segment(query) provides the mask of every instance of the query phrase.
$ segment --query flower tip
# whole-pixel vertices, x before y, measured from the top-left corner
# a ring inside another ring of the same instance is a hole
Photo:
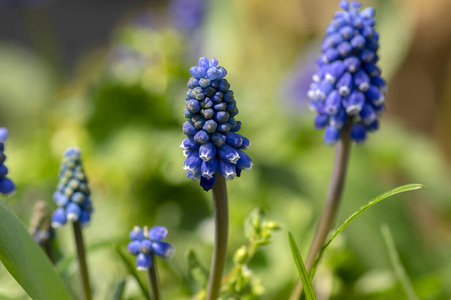
[[[51,221],[51,226],[54,228],[58,228],[63,226],[65,224],[58,222],[54,222],[56,221],[52,222]]]
[[[209,67],[209,62],[207,58],[205,57],[201,57],[198,62],[200,67],[202,67],[206,69],[210,68]]]
[[[218,63],[218,61],[214,58],[212,58],[209,63],[209,67],[217,67]]]
[[[149,231],[149,236],[150,240],[155,241],[159,241],[163,239],[167,236],[168,232],[168,231],[165,227],[161,226],[154,226],[156,227],[152,227]]]
[[[0,142],[5,142],[7,139],[9,135],[9,132],[7,128],[5,127],[0,127]]]
[[[152,258],[150,254],[139,253],[137,259],[137,270],[142,271],[146,271],[151,267],[152,263]]]
[[[362,7],[362,4],[360,2],[353,0],[355,1],[351,1],[351,4],[353,8],[358,9]]]
[[[14,193],[16,189],[16,187],[13,181],[10,179],[6,177],[2,178],[4,179],[0,179],[0,193],[6,195],[10,195]]]
[[[67,220],[73,222],[77,222],[79,218],[79,216],[75,213],[68,213],[67,216]]]
[[[339,2],[339,5],[343,10],[348,11],[349,9],[349,2],[347,0],[343,0]]]
[[[236,176],[238,174],[234,173],[228,173],[224,174],[226,175],[225,177],[226,181],[233,180]]]

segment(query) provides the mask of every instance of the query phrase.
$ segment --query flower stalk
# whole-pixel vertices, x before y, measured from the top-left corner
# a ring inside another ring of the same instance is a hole
[[[217,176],[216,182],[212,189],[212,194],[215,224],[215,242],[214,251],[208,285],[207,292],[207,300],[215,300],[219,297],[221,285],[221,280],[226,260],[227,250],[228,226],[228,203],[227,190],[225,178],[221,176]]]
[[[332,228],[337,214],[342,195],[346,174],[351,144],[350,131],[351,125],[349,122],[344,125],[341,131],[341,135],[336,147],[333,169],[327,195],[326,203],[319,221],[315,235],[309,251],[305,266],[308,273],[309,272],[320,250],[324,244],[329,233]],[[290,298],[291,300],[295,300],[299,299],[302,293],[302,282],[299,280]]]
[[[161,298],[159,286],[158,272],[156,258],[155,260],[155,255],[151,252],[152,262],[153,262],[151,266],[147,271],[147,273],[149,285],[150,290],[152,290],[152,294],[150,295],[151,299],[156,300],[160,300]]]
[[[81,227],[79,222],[73,222],[73,227],[75,240],[78,259],[79,267],[80,279],[82,287],[83,294],[82,295],[82,299],[87,300],[91,300],[92,296],[89,281],[89,276],[86,259],[86,254]]]

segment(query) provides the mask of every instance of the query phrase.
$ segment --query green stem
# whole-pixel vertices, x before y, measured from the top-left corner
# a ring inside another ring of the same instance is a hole
[[[206,300],[215,300],[219,297],[221,285],[221,280],[226,260],[227,248],[228,222],[228,202],[226,182],[223,176],[217,175],[217,180],[212,190],[213,205],[215,221],[215,241],[214,252],[208,286]]]
[[[346,173],[351,145],[350,134],[351,123],[346,123],[341,130],[341,135],[336,148],[334,163],[333,169],[328,191],[326,203],[321,216],[305,265],[307,272],[309,272],[313,265],[314,261],[325,242],[328,234],[332,227],[337,213],[341,198],[346,175]],[[289,300],[295,300],[299,299],[302,293],[302,282],[299,280]]]
[[[157,262],[154,254],[153,253],[151,254],[152,258],[152,264],[150,268],[149,268],[147,272],[150,290],[152,290],[153,298],[150,294],[152,300],[160,300],[161,298],[159,287],[158,272],[157,266]]]
[[[79,222],[73,222],[74,235],[75,239],[78,258],[79,265],[80,277],[82,285],[83,295],[82,299],[87,300],[91,300],[92,298],[90,286],[89,281],[89,275],[87,266],[85,249],[81,227]]]

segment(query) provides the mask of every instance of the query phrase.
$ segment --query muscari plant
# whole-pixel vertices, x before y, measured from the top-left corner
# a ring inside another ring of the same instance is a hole
[[[317,62],[318,70],[312,77],[313,82],[308,93],[311,108],[317,113],[314,124],[317,129],[325,128],[323,137],[326,144],[336,145],[335,160],[325,206],[319,221],[317,228],[306,262],[306,271],[310,270],[332,227],[337,213],[343,190],[351,145],[351,140],[360,143],[365,141],[367,137],[367,132],[375,132],[379,127],[379,118],[384,109],[385,93],[387,86],[381,75],[381,70],[377,67],[379,43],[379,36],[375,28],[375,11],[372,7],[360,10],[361,4],[356,1],[340,1],[340,7],[344,10],[336,12],[326,31],[321,48],[321,54]],[[300,280],[292,294],[291,299],[298,299],[302,291],[302,284]]]
[[[81,151],[77,148],[68,148],[64,153],[58,177],[59,181],[56,192],[54,193],[53,198],[58,207],[55,211],[52,218],[52,227],[57,228],[63,226],[68,222],[72,222],[79,265],[80,276],[83,292],[83,296],[85,300],[92,299],[92,296],[89,279],[89,274],[86,259],[85,248],[82,231],[82,226],[86,226],[90,223],[92,211],[93,211],[92,204],[90,197],[91,193],[88,184],[88,180],[83,168],[81,157]]]
[[[292,252],[302,280],[294,289],[291,299],[300,299],[303,283],[306,288],[307,299],[316,299],[311,282],[325,249],[340,232],[354,219],[368,208],[391,195],[410,190],[418,189],[422,185],[409,185],[391,190],[371,200],[344,222],[326,242],[327,236],[332,227],[342,194],[351,142],[361,143],[367,139],[367,133],[378,129],[380,113],[384,110],[384,93],[386,85],[377,66],[378,35],[374,28],[374,11],[371,7],[360,11],[360,4],[356,2],[340,1],[343,11],[337,12],[327,30],[322,46],[322,50],[308,95],[311,99],[311,107],[316,113],[315,128],[325,129],[323,138],[326,144],[336,145],[335,161],[325,207],[319,222],[305,266],[293,238],[290,234]],[[232,270],[223,278],[227,252],[228,218],[228,204],[226,182],[240,176],[243,169],[248,172],[252,167],[252,161],[244,151],[250,147],[249,140],[237,133],[241,128],[241,122],[234,119],[238,113],[234,95],[226,78],[227,71],[214,59],[209,60],[202,56],[198,65],[190,69],[191,77],[188,82],[184,114],[187,120],[183,125],[183,131],[187,136],[181,143],[186,159],[184,168],[188,177],[193,180],[200,180],[201,187],[206,191],[212,190],[215,225],[215,241],[213,257],[209,274],[201,265],[191,250],[188,256],[190,275],[204,285],[194,299],[258,299],[264,292],[264,286],[247,266],[259,247],[270,243],[274,231],[281,228],[277,223],[266,220],[259,210],[253,212],[246,222],[246,242],[234,253]],[[59,183],[53,197],[57,206],[51,221],[53,227],[60,227],[69,222],[73,223],[84,300],[92,298],[82,232],[81,228],[90,222],[92,211],[88,181],[81,162],[81,151],[76,148],[69,148],[64,154],[59,175]],[[165,227],[157,226],[149,229],[135,226],[130,233],[129,252],[137,257],[136,264],[131,270],[142,289],[146,293],[134,269],[147,272],[151,293],[146,298],[161,299],[158,276],[156,257],[169,258],[174,252],[173,246],[163,240],[168,233]],[[11,272],[31,297],[38,299],[70,299],[69,294],[58,281],[54,271],[49,271],[42,259],[34,264],[46,270],[46,275],[55,279],[52,291],[45,282],[37,288],[30,284],[30,274],[24,271],[32,269],[26,262],[15,260],[15,263],[28,266]],[[54,235],[53,229],[48,226],[49,218],[43,206],[37,205],[36,216],[32,224],[30,239],[43,246],[49,247]],[[14,183],[6,177],[8,170],[5,166],[4,144],[9,132],[4,128],[0,128],[0,194],[11,194],[15,189]],[[3,255],[4,244],[0,244],[0,258],[4,263],[15,257],[12,250]],[[27,240],[26,250],[37,252]],[[0,204],[0,211],[12,215]],[[117,249],[123,260],[127,261],[118,247]],[[55,296],[41,297],[42,293]]]
[[[214,252],[207,292],[207,299],[216,299],[219,295],[221,281],[227,254],[228,216],[228,205],[226,180],[231,180],[241,175],[242,170],[249,171],[252,167],[252,160],[242,151],[249,148],[250,144],[249,140],[237,133],[241,128],[241,122],[235,120],[238,110],[234,96],[229,84],[225,77],[227,73],[225,69],[218,65],[218,61],[214,58],[209,61],[206,57],[200,57],[198,66],[194,66],[189,70],[192,76],[188,82],[184,114],[187,120],[183,125],[183,133],[188,136],[182,142],[181,147],[187,157],[184,168],[187,176],[193,180],[200,179],[200,184],[205,191],[212,189],[212,193],[215,222],[215,241]]]

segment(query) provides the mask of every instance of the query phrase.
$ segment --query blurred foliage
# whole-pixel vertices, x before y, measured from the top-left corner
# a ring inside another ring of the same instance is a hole
[[[125,248],[129,228],[134,225],[165,225],[171,234],[169,242],[178,250],[174,258],[159,265],[164,299],[188,299],[199,289],[193,278],[201,277],[203,271],[189,272],[184,252],[191,247],[196,254],[197,265],[209,266],[213,247],[213,230],[211,196],[184,175],[182,150],[178,146],[182,140],[183,106],[189,67],[195,64],[199,56],[216,57],[228,71],[228,77],[237,99],[243,134],[253,142],[249,152],[255,164],[254,169],[228,185],[230,201],[230,228],[228,272],[233,268],[233,249],[239,249],[245,237],[241,223],[255,207],[264,207],[270,220],[275,220],[293,233],[304,258],[311,241],[318,215],[322,209],[331,170],[334,150],[323,145],[321,134],[313,130],[311,114],[284,95],[287,80],[295,75],[294,64],[321,35],[335,9],[337,1],[329,1],[325,4],[313,1],[266,2],[233,0],[206,2],[208,12],[202,26],[190,32],[178,31],[166,21],[142,23],[129,16],[112,31],[110,44],[90,52],[81,58],[72,77],[63,81],[45,58],[21,46],[2,41],[0,47],[0,95],[2,124],[10,129],[8,164],[11,176],[18,185],[18,192],[6,201],[25,224],[29,224],[33,203],[44,199],[53,210],[52,195],[56,186],[60,157],[67,146],[78,146],[82,149],[86,171],[91,181],[94,209],[92,225],[85,230],[92,282],[96,299],[114,299],[114,295],[122,294],[124,299],[141,299],[140,287],[118,258],[112,244]],[[429,186],[424,191],[403,195],[374,207],[347,229],[328,249],[318,269],[314,284],[318,297],[334,299],[403,299],[404,293],[394,276],[379,228],[382,221],[389,224],[403,265],[420,299],[446,299],[451,297],[451,233],[451,193],[449,169],[434,140],[410,129],[395,118],[385,117],[377,134],[371,136],[366,145],[353,147],[346,186],[338,221],[342,221],[370,198],[396,186],[411,182],[420,182]],[[265,290],[264,299],[287,299],[298,277],[284,234],[273,236],[273,245],[256,252],[249,266]],[[409,50],[413,28],[408,9],[395,0],[370,1],[378,7],[378,26],[381,38],[381,64],[388,74],[395,74]],[[57,229],[54,247],[58,270],[72,291],[77,291],[78,279],[71,232],[67,228]],[[26,299],[25,293],[4,268],[0,266],[0,299]]]

